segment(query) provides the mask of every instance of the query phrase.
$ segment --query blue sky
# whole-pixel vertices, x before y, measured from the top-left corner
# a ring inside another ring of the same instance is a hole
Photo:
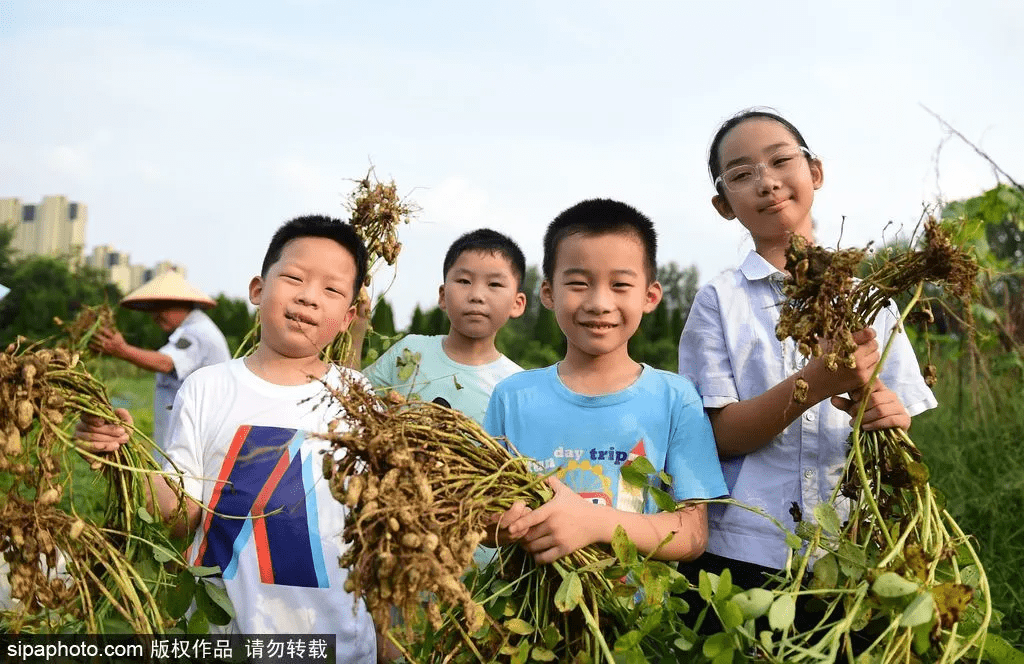
[[[110,243],[146,265],[167,259],[187,266],[190,280],[208,292],[243,297],[273,231],[285,219],[313,211],[343,216],[342,199],[371,163],[423,209],[414,223],[400,230],[404,248],[388,297],[403,325],[415,304],[434,304],[444,248],[462,232],[485,225],[508,233],[522,245],[530,263],[540,263],[540,236],[553,215],[585,197],[625,199],[651,216],[661,235],[660,260],[697,265],[703,281],[738,262],[751,246],[741,227],[716,216],[705,166],[708,142],[722,120],[744,107],[768,104],[792,120],[825,162],[825,184],[815,203],[819,242],[837,244],[855,245],[882,240],[886,221],[912,228],[925,204],[975,195],[997,183],[989,165],[944,130],[920,105],[934,109],[1019,181],[1024,179],[1024,93],[1018,65],[1024,61],[1024,5],[1018,2],[731,2],[379,2],[64,2],[1,0],[0,22],[0,194],[32,202],[48,194],[64,194],[89,206],[88,247]]]

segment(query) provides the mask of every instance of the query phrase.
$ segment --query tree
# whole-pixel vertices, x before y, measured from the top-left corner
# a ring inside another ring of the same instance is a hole
[[[61,333],[60,327],[54,320],[55,316],[66,322],[72,320],[82,306],[98,304],[118,297],[117,289],[107,284],[104,274],[96,270],[83,268],[73,272],[65,259],[33,256],[15,260],[4,277],[4,283],[11,291],[0,303],[0,343],[6,345],[20,335],[34,341]]]
[[[221,293],[215,298],[216,306],[206,312],[224,335],[230,349],[237,349],[242,340],[253,327],[255,315],[249,311],[249,301],[239,298],[231,298]]]

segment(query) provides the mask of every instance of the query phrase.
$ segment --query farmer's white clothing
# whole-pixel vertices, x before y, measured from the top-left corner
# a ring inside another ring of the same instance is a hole
[[[508,376],[522,371],[521,367],[503,355],[486,365],[465,365],[452,360],[444,351],[442,343],[446,336],[406,335],[363,372],[376,388],[393,387],[407,397],[411,394],[418,394],[421,400],[437,402],[457,410],[482,423],[491,393],[497,383]],[[398,365],[406,348],[412,353],[420,353],[418,369],[413,369],[413,375],[403,380],[398,374],[401,369]]]
[[[245,634],[294,633],[336,634],[338,662],[375,662],[375,629],[362,601],[342,589],[348,572],[337,564],[342,548],[345,507],[331,496],[328,483],[322,476],[324,442],[311,434],[327,431],[340,406],[326,399],[326,388],[318,381],[296,386],[273,385],[255,375],[238,359],[198,370],[183,383],[175,403],[167,453],[184,474],[184,488],[206,506],[187,557],[192,565],[220,566],[224,586],[238,615],[225,630]],[[332,366],[325,380],[334,388],[350,380],[363,380],[358,372]]]
[[[167,342],[159,351],[172,359],[174,367],[170,373],[157,372],[154,396],[154,432],[153,439],[159,446],[164,447],[171,416],[171,409],[177,392],[185,378],[201,367],[221,363],[232,358],[224,336],[217,326],[202,310],[194,309],[170,335]]]
[[[546,368],[524,371],[500,382],[493,392],[484,427],[493,436],[504,436],[521,454],[535,460],[539,471],[547,472],[558,467],[557,476],[573,490],[596,504],[636,513],[653,513],[659,511],[651,498],[644,504],[641,490],[622,481],[619,470],[643,455],[657,471],[665,470],[672,478],[671,494],[678,500],[717,497],[726,493],[709,421],[694,387],[686,378],[645,365],[635,383],[617,392],[594,396],[579,394],[565,386],[557,374],[557,364]]]
[[[682,333],[679,350],[679,372],[694,380],[706,408],[717,408],[759,396],[807,364],[791,338],[779,342],[775,332],[785,275],[752,250],[738,269],[726,270],[698,291]],[[827,398],[809,409],[767,445],[747,455],[721,460],[731,496],[742,503],[762,508],[791,530],[796,526],[790,512],[791,504],[798,504],[804,519],[813,520],[813,507],[828,501],[843,472],[851,430],[850,415],[832,406]],[[777,569],[784,567],[788,550],[783,532],[762,516],[735,506],[709,505],[709,551],[718,555]],[[900,331],[882,368],[881,379],[900,399],[911,417],[938,405],[925,384],[908,338]],[[873,323],[880,349],[885,347],[899,318],[890,308],[884,309]]]

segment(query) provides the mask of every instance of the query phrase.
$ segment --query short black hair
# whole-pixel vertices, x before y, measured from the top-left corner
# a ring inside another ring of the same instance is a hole
[[[788,130],[799,145],[813,154],[799,130],[789,121],[784,118],[772,109],[765,107],[752,107],[741,111],[728,119],[721,125],[713,138],[709,149],[708,166],[712,181],[716,182],[722,171],[720,160],[720,146],[726,135],[734,128],[748,120],[755,119],[767,119],[778,123]],[[724,187],[718,183],[717,190],[720,195],[725,195]],[[812,156],[808,156],[809,161]]]
[[[524,255],[517,243],[508,236],[488,228],[482,228],[464,234],[455,240],[448,249],[444,258],[442,278],[446,279],[449,271],[462,254],[468,251],[479,251],[499,254],[505,258],[509,263],[516,281],[517,292],[521,290],[526,268]]]
[[[562,212],[549,224],[544,237],[543,274],[549,282],[553,279],[558,247],[561,241],[570,235],[581,234],[589,236],[607,234],[626,234],[635,236],[641,243],[645,256],[645,269],[648,282],[656,280],[657,266],[656,260],[657,236],[653,224],[647,216],[628,204],[610,199],[589,199],[576,204]]]
[[[280,226],[272,237],[264,258],[261,270],[261,278],[266,277],[272,265],[279,260],[286,244],[293,240],[306,237],[318,237],[333,240],[343,247],[352,255],[356,267],[352,296],[353,303],[359,293],[367,273],[367,251],[362,240],[351,225],[338,219],[323,215],[308,215],[294,218]]]

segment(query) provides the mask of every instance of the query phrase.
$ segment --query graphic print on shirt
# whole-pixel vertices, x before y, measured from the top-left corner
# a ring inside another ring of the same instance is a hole
[[[564,468],[557,471],[556,476],[581,496],[597,505],[612,506],[618,509],[642,514],[644,506],[643,489],[628,484],[621,479],[620,468],[628,466],[637,458],[645,455],[644,441],[640,439],[629,453],[612,448],[608,450],[593,448],[589,450],[566,450],[561,448],[555,451],[555,458],[567,458]],[[610,466],[609,472],[605,473],[604,461]],[[612,485],[613,477],[618,483],[613,491]]]
[[[219,566],[225,579],[233,579],[237,571],[239,554],[252,542],[255,546],[261,582],[278,585],[327,588],[329,583],[318,526],[315,484],[318,478],[309,455],[300,454],[305,433],[293,429],[246,425],[238,428],[225,457],[209,506],[203,517],[203,538],[194,560],[194,565]]]

